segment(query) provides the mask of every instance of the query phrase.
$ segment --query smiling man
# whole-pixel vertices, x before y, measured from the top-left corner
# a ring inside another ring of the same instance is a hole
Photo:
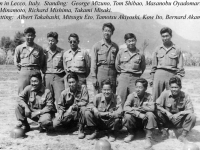
[[[127,33],[126,35],[125,33],[124,39],[127,46],[127,48],[120,50],[118,54],[117,55],[115,63],[115,67],[119,75],[117,79],[118,83],[117,89],[117,93],[122,99],[122,106],[123,106],[128,95],[129,94],[135,91],[135,82],[143,73],[146,67],[145,59],[144,55],[140,53],[140,51],[136,48],[136,44],[137,40],[135,35],[132,33]]]
[[[168,135],[167,131],[163,128],[172,128],[176,129],[181,128],[183,129],[182,132],[181,136],[178,137],[179,140],[183,142],[187,141],[186,137],[188,133],[195,125],[196,121],[196,117],[194,113],[194,110],[191,99],[190,99],[189,95],[182,91],[181,90],[182,86],[180,78],[176,76],[173,77],[169,79],[169,90],[166,90],[161,93],[160,97],[156,100],[159,119],[160,120],[159,127],[161,129],[163,138],[166,138]]]
[[[19,126],[23,128],[26,132],[30,131],[30,127],[28,121],[27,123],[27,118],[29,118],[40,123],[40,128],[42,132],[44,130],[42,129],[47,129],[47,131],[52,124],[52,118],[55,112],[55,109],[52,96],[50,90],[45,88],[42,84],[42,77],[40,73],[38,72],[37,72],[33,74],[32,73],[30,81],[31,85],[28,85],[19,95],[18,105],[17,106],[15,110],[16,115],[17,119],[22,123]]]
[[[172,36],[172,30],[169,28],[165,27],[160,30],[161,37],[163,42],[163,44],[156,49],[153,55],[151,75],[152,80],[150,83],[151,86],[153,83],[153,90],[152,94],[153,96],[153,100],[155,101],[165,89],[169,90],[169,84],[168,82],[171,77],[175,75],[179,76],[180,78],[184,76],[185,74],[185,72],[183,66],[183,57],[181,49],[174,44],[171,40]]]

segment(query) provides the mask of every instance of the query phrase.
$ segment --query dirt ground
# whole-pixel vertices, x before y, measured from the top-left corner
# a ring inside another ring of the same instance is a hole
[[[87,139],[78,140],[77,131],[62,131],[54,134],[40,133],[37,129],[33,129],[27,133],[27,137],[23,139],[12,139],[10,136],[10,132],[17,123],[17,121],[15,117],[14,110],[16,104],[17,94],[17,82],[18,74],[16,68],[13,66],[0,66],[0,149],[12,150],[94,150],[95,144],[97,140],[88,141]],[[197,117],[197,121],[196,125],[192,130],[188,137],[188,141],[196,143],[200,148],[200,68],[194,67],[190,68],[186,68],[186,75],[183,79],[183,88],[182,90],[190,94],[193,101],[195,112]],[[124,143],[123,140],[127,133],[123,130],[119,132],[119,136],[115,142],[111,143],[113,150],[143,150],[144,140],[144,134],[138,134],[134,140],[130,143]],[[171,138],[164,141],[160,140],[160,134],[157,132],[155,132],[155,139],[156,141],[153,146],[153,150],[181,150],[184,144],[180,142],[175,138]],[[93,96],[92,88],[90,78],[88,81],[88,86],[91,99]],[[147,80],[149,77],[149,69],[147,69],[143,75]],[[102,138],[107,139],[107,136],[102,136]],[[151,88],[148,88],[148,91],[151,92]]]

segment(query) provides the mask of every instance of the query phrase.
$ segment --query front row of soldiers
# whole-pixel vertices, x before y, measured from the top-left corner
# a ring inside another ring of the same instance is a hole
[[[66,77],[69,87],[62,92],[58,102],[58,115],[55,116],[56,109],[55,108],[53,99],[50,90],[45,88],[42,83],[42,78],[41,73],[37,72],[31,75],[30,84],[19,95],[20,99],[16,108],[16,117],[21,122],[20,126],[25,129],[26,132],[30,131],[30,127],[27,118],[29,118],[40,123],[40,130],[43,131],[55,130],[63,125],[66,127],[71,123],[78,122],[79,128],[78,138],[82,140],[85,136],[85,126],[92,132],[86,138],[89,140],[95,139],[98,135],[99,131],[104,130],[108,130],[110,141],[115,141],[119,130],[126,126],[129,135],[123,140],[126,142],[132,141],[138,130],[142,128],[146,131],[146,148],[150,148],[152,145],[152,139],[153,129],[158,128],[162,133],[162,137],[165,138],[168,136],[168,132],[165,128],[182,128],[182,133],[179,137],[179,141],[187,141],[186,137],[189,131],[194,127],[196,120],[191,100],[189,96],[181,90],[182,86],[180,78],[176,76],[170,78],[169,83],[170,90],[163,91],[158,99],[154,102],[150,94],[146,92],[148,84],[147,80],[143,78],[140,78],[135,81],[135,91],[128,95],[123,108],[121,97],[113,93],[112,88],[112,82],[108,79],[102,82],[102,92],[96,95],[93,100],[89,102],[89,96],[87,88],[85,85],[80,85],[78,77],[75,73],[69,73]]]

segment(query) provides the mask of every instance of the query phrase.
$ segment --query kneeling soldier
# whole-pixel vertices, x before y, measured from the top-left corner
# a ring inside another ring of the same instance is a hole
[[[40,127],[41,131],[44,129],[49,129],[49,128],[51,125],[52,121],[52,117],[53,117],[55,113],[55,109],[52,96],[50,90],[45,88],[42,84],[42,77],[40,73],[39,72],[35,72],[35,73],[31,75],[31,77],[30,81],[31,85],[26,86],[24,90],[19,94],[19,97],[18,104],[15,110],[16,116],[19,121],[21,121],[20,127],[21,126],[26,132],[30,131],[30,127],[28,121],[27,123],[27,118],[29,118],[40,123]]]
[[[112,91],[112,84],[110,80],[108,79],[102,83],[102,93],[97,94],[94,99],[92,105],[88,106],[87,110],[85,112],[85,117],[87,125],[93,132],[91,135],[89,135],[87,139],[90,140],[96,138],[99,130],[106,130],[104,129],[110,130],[110,135],[109,139],[111,142],[116,140],[116,131],[120,130],[122,126],[121,118],[122,116],[122,111],[121,98],[117,95],[115,95]],[[89,107],[90,109],[90,110],[88,109]]]
[[[190,97],[185,92],[181,91],[182,86],[180,78],[176,76],[170,78],[169,82],[170,90],[163,91],[158,99],[156,100],[157,106],[158,111],[157,111],[159,118],[160,122],[159,125],[161,130],[163,134],[162,135],[165,139],[168,135],[167,131],[163,128],[165,127],[170,128],[183,128],[182,134],[180,135],[178,139],[183,142],[187,141],[186,137],[189,131],[195,126],[196,120],[192,103]]]
[[[146,92],[148,84],[147,80],[143,79],[144,78],[140,78],[135,81],[136,91],[130,94],[129,95],[125,103],[124,108],[125,113],[124,120],[125,126],[127,129],[129,134],[124,140],[125,142],[129,142],[134,139],[134,134],[137,130],[139,128],[144,128],[146,132],[146,143],[145,148],[149,148],[153,145],[151,144],[152,136],[152,129],[156,128],[157,126],[156,117],[153,112],[155,111],[155,103],[153,102],[151,94],[150,94]]]
[[[85,137],[83,129],[84,123],[84,117],[83,115],[86,107],[84,107],[88,104],[89,98],[89,96],[88,91],[86,85],[81,85],[77,83],[79,83],[78,76],[74,73],[70,73],[66,76],[69,87],[70,88],[65,89],[61,94],[61,96],[58,102],[58,111],[59,115],[53,121],[53,127],[56,128],[59,126],[64,125],[68,125],[69,123],[76,122],[78,119],[79,121],[79,133],[78,137],[81,139]]]

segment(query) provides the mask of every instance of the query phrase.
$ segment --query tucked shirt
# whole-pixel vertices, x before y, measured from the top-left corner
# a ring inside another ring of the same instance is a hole
[[[112,96],[110,101],[108,104],[107,102],[104,95],[102,94],[104,93],[100,93],[96,95],[93,101],[94,108],[95,107],[97,108],[99,112],[110,112],[115,113],[113,114],[117,117],[121,117],[122,115],[122,109],[121,100],[120,96],[116,95],[117,94],[112,94]]]
[[[155,108],[154,107],[155,102],[154,104],[151,94],[146,92],[145,93],[142,99],[139,98],[137,94],[138,93],[132,92],[134,93],[129,94],[126,101],[124,105],[124,110],[126,113],[130,113],[137,117],[138,117],[140,113],[148,110],[154,111]],[[141,111],[137,110],[137,108],[141,108]]]
[[[169,49],[166,49],[164,45],[159,46],[155,51],[153,55],[152,66],[151,74],[152,73],[156,73],[154,72],[158,69],[165,69],[169,70],[176,71],[176,74],[182,77],[186,74],[185,73],[183,66],[184,60],[183,62],[183,57],[181,49],[177,47],[177,46],[173,44]]]
[[[163,91],[160,96],[156,101],[157,105],[158,105],[162,107],[168,111],[173,114],[177,113],[181,111],[191,110],[193,113],[194,111],[193,107],[192,102],[188,94],[187,94],[182,91],[180,91],[179,95],[175,100],[175,97],[174,99],[170,90],[165,90],[167,91]]]
[[[72,72],[79,73],[84,73],[86,74],[86,78],[90,73],[90,68],[91,64],[90,57],[87,51],[83,49],[78,48],[74,53],[74,51],[70,49],[64,53],[63,60],[64,70],[65,68],[66,73],[70,71]]]
[[[52,96],[52,95],[49,89],[45,89],[45,87],[43,86],[38,90],[37,91],[33,89],[31,85],[28,85],[19,95],[18,103],[23,107],[24,107],[28,106],[30,110],[34,112],[35,111],[39,110],[42,112],[40,113],[45,113],[55,111],[54,102]]]
[[[45,73],[51,73],[49,74],[53,73],[57,74],[65,72],[64,71],[63,62],[63,58],[64,50],[58,47],[56,47],[56,49],[54,53],[48,48],[46,48],[44,49],[45,57]]]
[[[143,73],[146,67],[145,57],[142,53],[141,55],[140,52],[137,48],[135,53],[128,52],[130,51],[126,48],[127,49],[123,49],[119,51],[116,58],[115,65],[116,70],[120,73],[126,73],[141,74]]]
[[[99,66],[104,65],[113,66],[114,69],[115,64],[115,60],[118,52],[119,50],[118,45],[116,43],[112,42],[111,41],[111,45],[107,45],[104,41],[105,40],[102,40],[98,42],[92,47],[91,54],[91,75],[94,77],[98,76],[97,75],[97,71]]]
[[[58,102],[58,109],[64,111],[64,112],[68,110],[70,106],[74,104],[78,104],[82,106],[86,106],[88,104],[89,100],[89,96],[87,88],[85,85],[78,85],[78,86],[75,93],[71,92],[70,89],[70,88],[65,89],[67,90],[62,91],[60,98]]]
[[[37,67],[42,70],[44,69],[44,53],[42,47],[41,47],[38,45],[34,43],[34,45],[30,47],[28,46],[27,46],[26,42],[16,47],[15,51],[14,62],[16,66],[20,69],[22,67]]]

